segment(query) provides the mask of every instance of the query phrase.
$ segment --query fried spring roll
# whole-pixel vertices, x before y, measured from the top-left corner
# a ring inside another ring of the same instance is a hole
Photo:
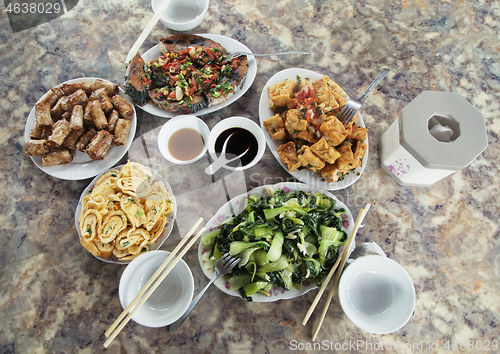
[[[131,119],[134,113],[134,111],[133,107],[129,104],[125,98],[119,95],[116,95],[111,98],[114,107],[120,114],[123,118],[127,119]]]
[[[74,83],[67,83],[59,86],[59,89],[64,92],[65,95],[70,95],[79,90],[82,90],[86,92],[86,93],[90,93],[91,92],[90,85],[89,83],[83,82],[78,82]]]
[[[99,101],[92,101],[87,104],[90,105],[90,112],[93,118],[94,123],[97,129],[100,130],[107,129],[108,126],[108,122],[101,105]]]
[[[52,88],[44,94],[39,100],[38,103],[44,102],[45,103],[49,104],[50,107],[53,107],[59,99],[63,96],[64,96],[64,92],[59,88]]]
[[[73,108],[70,119],[70,129],[73,130],[79,130],[83,129],[83,107],[80,105],[75,105]]]
[[[84,152],[92,139],[97,133],[97,131],[95,128],[91,128],[84,133],[84,134],[79,140],[76,146],[77,150]]]
[[[71,112],[69,111],[65,112],[64,113],[61,117],[63,119],[69,121],[71,117]]]
[[[56,121],[62,118],[62,116],[65,112],[64,108],[62,106],[62,102],[64,102],[67,98],[67,96],[62,96],[52,108],[51,110],[51,114],[54,121]]]
[[[111,97],[117,94],[119,90],[118,85],[105,80],[97,79],[90,85],[90,89],[93,91],[100,89],[100,88],[104,88],[109,97]]]
[[[94,120],[90,111],[90,104],[88,104],[84,107],[83,122],[84,126],[88,128],[95,128],[95,125]]]
[[[101,104],[103,110],[106,114],[112,111],[113,109],[113,105],[105,89],[106,88],[100,88],[92,93],[92,94],[89,98],[90,101],[98,100]]]
[[[52,143],[53,143],[58,146],[61,146],[71,131],[70,127],[70,123],[64,119],[62,119],[53,124],[51,133],[47,140]]]
[[[41,156],[46,154],[51,151],[50,150],[50,143],[46,140],[30,140],[23,145],[23,150],[25,155],[34,156]]]
[[[64,150],[59,150],[48,153],[42,156],[42,166],[47,167],[53,166],[70,163],[73,159],[73,156],[71,152],[67,149],[62,149]]]
[[[43,129],[37,126],[36,121],[35,121],[32,128],[30,132],[30,138],[33,139],[40,139],[42,135]]]
[[[42,103],[37,103],[35,106],[35,125],[40,128],[41,128],[53,125],[53,121],[51,117],[50,105],[49,104],[45,102],[40,102]]]
[[[114,130],[114,142],[116,146],[124,145],[127,143],[129,134],[130,133],[131,121],[126,119],[119,119]]]
[[[72,130],[71,132],[66,139],[63,144],[64,147],[66,147],[71,150],[76,150],[77,148],[77,144],[86,131],[86,128],[82,127],[81,129]]]
[[[115,110],[113,109],[110,114],[108,118],[108,128],[107,130],[111,133],[113,133],[117,122],[119,118],[119,113]]]
[[[84,90],[80,89],[73,93],[68,96],[66,96],[66,98],[61,104],[62,108],[66,111],[67,111],[71,112],[74,106],[77,105],[84,105],[88,102],[88,98],[86,93]]]
[[[44,127],[42,128],[41,129],[41,134],[40,139],[45,139],[46,141],[52,132],[52,127]]]
[[[113,135],[108,132],[109,131],[104,130],[100,130],[92,139],[87,147],[86,151],[92,160],[100,160],[104,159],[104,158],[111,147],[113,143]]]

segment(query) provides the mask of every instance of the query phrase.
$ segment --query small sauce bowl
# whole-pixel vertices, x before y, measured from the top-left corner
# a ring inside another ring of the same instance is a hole
[[[209,4],[209,0],[171,0],[171,2],[160,18],[160,21],[169,28],[176,31],[188,31],[198,26],[203,20],[207,12]],[[151,0],[152,8],[155,13],[159,10],[162,5],[164,0]]]
[[[403,327],[410,319],[415,308],[415,291],[413,283],[407,272],[396,262],[383,256],[374,255],[358,258],[346,268],[340,279],[338,292],[340,303],[345,314],[355,325],[361,329],[374,334],[386,334],[394,332]]]
[[[141,325],[154,328],[166,326],[174,322],[182,316],[187,309],[192,299],[194,291],[194,280],[190,269],[185,262],[181,259],[175,266],[158,287],[132,317],[135,322]],[[121,305],[125,310],[161,265],[167,258],[170,252],[158,250],[147,252],[134,259],[126,268],[121,277],[119,285],[119,296]]]
[[[252,167],[259,162],[263,155],[266,147],[265,136],[260,126],[248,118],[242,117],[229,117],[222,120],[213,127],[208,138],[208,151],[214,162],[219,156],[225,141],[229,136],[226,152],[227,156],[231,155],[236,156],[243,152],[248,146],[250,147],[247,153],[241,157],[241,161],[237,161],[221,167],[229,170],[240,171]],[[231,152],[231,146],[235,150]],[[236,133],[230,137],[231,133]]]
[[[161,153],[168,161],[177,164],[187,164],[195,162],[205,155],[207,148],[207,143],[210,131],[205,122],[195,116],[189,115],[183,115],[171,119],[163,125],[158,136],[158,146]],[[191,150],[194,148],[198,150],[195,151]]]

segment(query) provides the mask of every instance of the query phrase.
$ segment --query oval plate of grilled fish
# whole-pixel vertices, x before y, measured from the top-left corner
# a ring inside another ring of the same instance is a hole
[[[213,112],[225,107],[239,99],[251,86],[255,78],[257,70],[256,62],[253,56],[243,56],[224,62],[224,56],[239,51],[252,53],[245,45],[231,38],[220,35],[208,34],[193,35],[187,34],[181,34],[161,39],[158,45],[150,49],[141,56],[137,54],[128,65],[125,80],[125,91],[140,108],[149,113],[161,117],[170,118],[177,115],[190,114],[202,115]]]

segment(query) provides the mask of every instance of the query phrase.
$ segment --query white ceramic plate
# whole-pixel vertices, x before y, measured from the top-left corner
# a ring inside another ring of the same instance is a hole
[[[136,311],[132,317],[134,321],[143,326],[156,328],[166,326],[174,322],[181,317],[188,307],[191,302],[194,290],[194,280],[190,269],[186,263],[181,259],[140,308]],[[140,255],[127,266],[120,279],[119,288],[119,298],[123,309],[125,310],[161,265],[167,258],[170,252],[157,250]]]
[[[351,185],[359,179],[365,168],[368,160],[369,147],[368,136],[366,140],[367,150],[362,162],[362,166],[353,171],[349,172],[342,181],[336,182],[327,182],[318,174],[308,169],[298,170],[290,172],[286,164],[282,161],[277,152],[278,147],[284,142],[276,141],[271,138],[263,124],[263,122],[273,116],[274,112],[269,107],[269,102],[268,87],[272,85],[289,79],[296,80],[298,75],[302,79],[308,78],[315,81],[320,79],[324,75],[310,70],[298,68],[284,69],[271,77],[264,87],[261,94],[259,105],[259,115],[261,126],[265,133],[267,145],[276,159],[285,170],[295,178],[300,181],[313,186],[329,190],[338,190],[343,189]],[[358,126],[365,127],[364,121],[358,111]]]
[[[137,124],[137,118],[134,108],[134,114],[131,120],[131,126],[127,144],[120,146],[112,146],[103,160],[91,160],[87,154],[77,150],[73,152],[73,161],[69,164],[47,167],[42,166],[40,156],[30,156],[35,165],[47,174],[60,179],[69,180],[80,180],[90,178],[111,167],[115,164],[125,155],[133,141],[135,135]],[[35,107],[33,107],[28,117],[25,127],[25,142],[31,140],[29,136],[35,120]],[[87,77],[89,78],[80,78],[69,80],[57,86],[69,83],[82,82],[92,82],[98,78]],[[134,107],[132,100],[120,89],[119,94],[126,99],[128,103]]]
[[[248,56],[248,72],[241,88],[227,100],[221,103],[201,110],[193,113],[194,115],[199,116],[217,111],[231,104],[241,97],[251,86],[256,76],[257,70],[257,66],[255,58],[252,56]],[[198,34],[196,35],[210,39],[220,44],[226,49],[229,54],[237,51],[242,51],[251,53],[250,49],[243,44],[236,40],[225,36],[212,34]],[[148,113],[161,117],[170,118],[181,114],[163,110],[150,101],[145,106],[137,106]],[[156,45],[143,54],[142,57],[144,61],[154,60],[160,56],[161,53]]]
[[[216,214],[210,219],[206,225],[207,233],[216,229],[228,218],[233,214],[231,208],[236,216],[245,208],[245,198],[250,195],[255,195],[258,197],[265,196],[265,188],[278,189],[282,189],[286,191],[294,191],[298,190],[310,193],[320,192],[336,201],[336,209],[345,209],[346,212],[342,215],[343,225],[345,231],[349,235],[353,229],[354,223],[351,213],[345,204],[340,201],[332,194],[322,189],[313,187],[302,183],[292,182],[285,182],[272,185],[267,185],[256,188],[247,193],[239,195],[221,207]],[[290,299],[300,296],[317,287],[315,282],[305,281],[302,285],[301,291],[293,287],[289,292],[275,286],[271,291],[271,295],[267,296],[260,294],[256,294],[252,295],[253,302],[270,302],[279,300]],[[198,252],[198,256],[199,262],[206,276],[211,279],[214,271],[202,258],[203,254],[212,251],[205,248],[200,241]],[[226,276],[217,280],[215,284],[220,290],[229,295],[241,297],[239,291],[230,291]]]
[[[155,171],[144,166],[153,172],[156,178],[149,182],[161,181],[163,182],[173,203],[173,210],[168,214],[167,219],[168,219],[163,232],[154,243],[150,245],[150,251],[158,250],[171,233],[173,228],[177,210],[177,203],[171,187],[167,181],[159,174]],[[95,185],[95,184],[100,177],[111,169],[120,169],[125,165],[122,165],[107,169],[94,178],[90,184],[85,188],[81,195],[75,211],[75,225],[79,238],[81,237],[80,229],[78,220],[82,210],[82,199],[88,194],[90,194]],[[118,260],[113,254],[110,258],[96,257],[98,259],[106,263],[123,264],[129,264],[131,260],[123,261]]]

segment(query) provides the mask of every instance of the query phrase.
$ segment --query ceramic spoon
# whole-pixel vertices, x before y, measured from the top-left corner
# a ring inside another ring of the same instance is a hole
[[[228,164],[229,163],[239,159],[247,153],[250,147],[249,145],[246,150],[244,152],[237,156],[233,158],[229,159],[226,158],[226,148],[228,143],[230,139],[235,133],[231,133],[225,141],[220,155],[213,163],[206,168],[205,173],[212,175],[222,167]]]

